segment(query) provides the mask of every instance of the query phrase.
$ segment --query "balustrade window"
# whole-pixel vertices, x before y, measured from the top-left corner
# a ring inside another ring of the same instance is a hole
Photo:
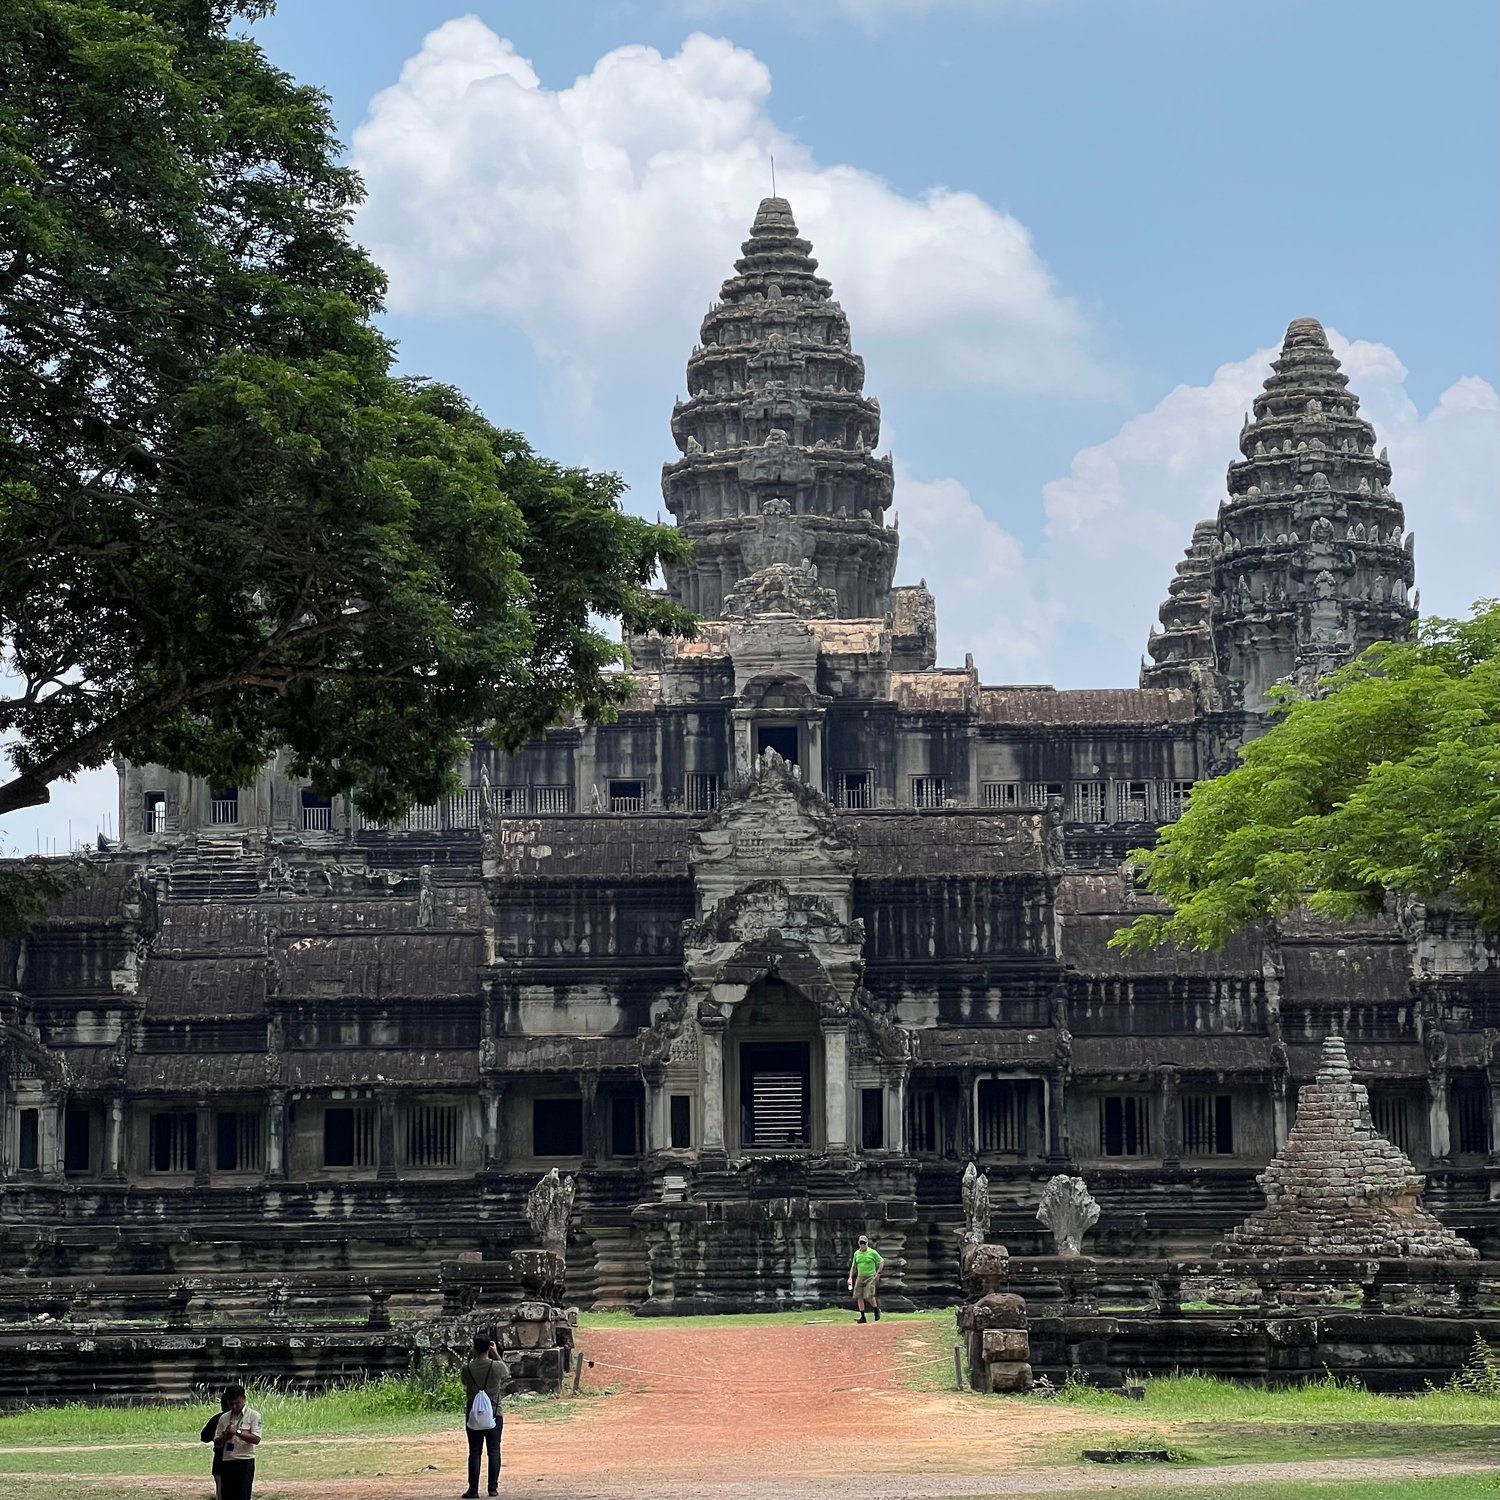
[[[1022,783],[1015,781],[993,781],[981,783],[981,806],[988,808],[1014,808],[1022,806]]]
[[[66,1110],[64,1116],[64,1171],[68,1174],[84,1175],[92,1170],[93,1113],[88,1107],[74,1106]]]
[[[1149,820],[1149,783],[1141,781],[1116,782],[1116,820],[1126,822],[1143,822]]]
[[[403,1165],[415,1168],[438,1168],[456,1166],[459,1160],[459,1110],[455,1104],[412,1104],[404,1109],[403,1152]]]
[[[1097,824],[1105,822],[1106,783],[1099,781],[1076,782],[1073,787],[1073,818],[1075,822]]]
[[[865,1150],[884,1150],[884,1118],[885,1096],[883,1088],[872,1087],[860,1089],[861,1148]]]
[[[173,831],[173,821],[170,815],[167,794],[162,791],[147,791],[143,798],[143,822],[144,832],[148,834],[161,834]]]
[[[195,1112],[185,1111],[153,1113],[150,1123],[149,1141],[151,1170],[156,1173],[175,1174],[197,1172],[197,1121]]]
[[[239,821],[239,810],[238,789],[232,786],[216,789],[211,792],[211,822],[216,825],[233,825]]]
[[[981,1153],[1004,1154],[1023,1154],[1026,1149],[1028,1122],[1028,1097],[1031,1091],[1028,1084],[1018,1080],[980,1079],[977,1088],[977,1126],[978,1148]]]
[[[330,1106],[325,1109],[323,1119],[323,1165],[328,1168],[366,1169],[376,1166],[378,1153],[375,1107],[369,1105],[356,1106]]]
[[[538,1157],[556,1156],[567,1157],[581,1157],[583,1138],[581,1097],[540,1097],[533,1101],[533,1154]]]
[[[300,797],[302,816],[302,828],[306,831],[330,831],[332,827],[332,800],[310,788],[302,790]]]
[[[1405,1095],[1378,1093],[1371,1089],[1370,1098],[1371,1117],[1376,1130],[1410,1156],[1411,1139],[1409,1098]]]
[[[215,1169],[221,1172],[257,1172],[263,1169],[263,1129],[261,1113],[257,1110],[217,1111],[215,1118],[216,1140]]]
[[[1151,1154],[1150,1103],[1148,1095],[1105,1095],[1099,1099],[1099,1134],[1101,1155],[1117,1157],[1143,1157]]]
[[[500,787],[495,789],[495,805],[499,813],[506,816],[523,816],[527,811],[527,787]]]
[[[684,1094],[674,1094],[669,1097],[669,1119],[670,1141],[672,1149],[689,1149],[692,1145],[691,1110],[691,1096]]]
[[[868,809],[873,807],[874,777],[872,770],[846,770],[835,773],[834,782],[835,803],[840,808],[852,810]]]
[[[939,1152],[939,1121],[936,1091],[931,1088],[912,1092],[911,1103],[910,1137],[913,1153],[931,1155]]]
[[[938,808],[945,805],[946,797],[946,782],[943,776],[928,776],[911,777],[912,805],[916,808]]]
[[[1228,1095],[1186,1093],[1179,1097],[1181,1125],[1182,1149],[1185,1156],[1230,1155],[1234,1150],[1232,1098]]]
[[[1488,1081],[1484,1074],[1456,1075],[1452,1081],[1451,1089],[1454,1144],[1459,1155],[1487,1155],[1492,1149],[1491,1113]]]
[[[1161,817],[1164,822],[1174,821],[1181,817],[1185,809],[1194,784],[1190,781],[1178,780],[1162,782],[1160,790],[1161,800]]]
[[[533,809],[538,815],[571,813],[573,809],[573,790],[571,786],[548,785],[536,785],[531,788]]]
[[[721,792],[721,777],[716,773],[691,773],[686,776],[685,793],[686,808],[691,811],[712,811],[718,809]]]
[[[1052,798],[1062,799],[1064,795],[1064,787],[1063,783],[1042,782],[1040,783],[1027,783],[1028,799],[1031,805],[1044,808]]]
[[[612,813],[637,813],[643,811],[645,806],[645,793],[644,784],[641,780],[613,779],[608,782],[608,810]]]

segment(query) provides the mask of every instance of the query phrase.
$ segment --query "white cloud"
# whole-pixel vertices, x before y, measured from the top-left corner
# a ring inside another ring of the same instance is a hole
[[[470,16],[429,33],[395,85],[378,95],[354,138],[354,158],[370,190],[356,230],[391,278],[390,304],[396,312],[481,312],[511,320],[574,384],[601,359],[660,352],[679,360],[715,288],[729,272],[776,158],[777,181],[855,325],[858,346],[915,381],[1020,390],[1098,387],[1103,381],[1088,352],[1085,319],[1055,285],[1023,225],[967,192],[936,187],[919,198],[904,197],[864,170],[824,164],[774,124],[767,111],[770,71],[752,53],[720,39],[695,34],[671,57],[644,46],[618,47],[565,89],[549,90],[509,42]]]

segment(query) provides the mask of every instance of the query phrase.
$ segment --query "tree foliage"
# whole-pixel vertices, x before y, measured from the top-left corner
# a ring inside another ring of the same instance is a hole
[[[0,724],[16,769],[0,789],[0,813],[47,800],[49,783],[118,756],[238,784],[283,750],[292,772],[382,818],[447,790],[467,732],[483,726],[508,748],[572,710],[598,718],[626,696],[621,649],[597,628],[601,616],[640,630],[691,631],[691,619],[648,588],[660,561],[684,558],[679,535],[621,512],[619,479],[555,465],[488,421],[448,387],[394,377],[391,347],[374,326],[384,279],[348,233],[361,184],[344,166],[324,96],[281,73],[230,26],[268,10],[267,0],[8,0],[0,9],[0,651]]]
[[[1500,613],[1500,604],[1478,604],[1471,620],[1425,620],[1409,642],[1377,644],[1325,682],[1326,696],[1298,700],[1282,689],[1280,722],[1243,749],[1239,767],[1218,780],[1197,784],[1182,819],[1162,831],[1155,849],[1136,852],[1149,888],[1173,907],[1171,916],[1147,915],[1115,935],[1113,946],[1135,951],[1169,942],[1198,949],[1217,947],[1244,924],[1304,905],[1336,919],[1376,911],[1393,892],[1431,901],[1449,891],[1489,932],[1500,930]]]

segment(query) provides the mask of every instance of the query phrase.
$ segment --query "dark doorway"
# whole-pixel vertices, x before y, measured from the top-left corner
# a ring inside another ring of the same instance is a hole
[[[669,1113],[670,1117],[670,1144],[673,1149],[683,1149],[690,1148],[692,1144],[691,1117],[691,1099],[689,1095],[681,1094],[670,1095]]]
[[[758,756],[768,749],[774,751],[790,764],[799,765],[799,732],[796,725],[769,725],[756,725],[756,752]]]
[[[616,1095],[610,1099],[610,1155],[617,1157],[637,1156],[640,1150],[638,1128],[639,1100],[631,1095]]]
[[[66,1110],[64,1121],[64,1171],[69,1174],[87,1174],[91,1168],[91,1146],[92,1124],[91,1111],[86,1108],[71,1107]]]
[[[803,1147],[809,1144],[810,1090],[810,1045],[805,1042],[740,1044],[740,1090],[743,1145],[761,1148],[790,1146]]]
[[[565,1098],[538,1098],[533,1101],[533,1152],[537,1157],[558,1156],[573,1157],[582,1155],[582,1099],[577,1097]]]
[[[883,1088],[862,1088],[860,1092],[861,1114],[861,1148],[867,1150],[878,1150],[884,1148],[884,1110],[885,1098]]]

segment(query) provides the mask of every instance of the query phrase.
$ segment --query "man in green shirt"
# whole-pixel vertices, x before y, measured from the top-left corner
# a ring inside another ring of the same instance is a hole
[[[861,1235],[851,1261],[848,1278],[848,1287],[854,1294],[859,1312],[858,1323],[867,1323],[866,1303],[868,1303],[876,1321],[880,1320],[881,1315],[877,1298],[877,1284],[884,1264],[883,1257],[871,1247],[867,1236]]]

